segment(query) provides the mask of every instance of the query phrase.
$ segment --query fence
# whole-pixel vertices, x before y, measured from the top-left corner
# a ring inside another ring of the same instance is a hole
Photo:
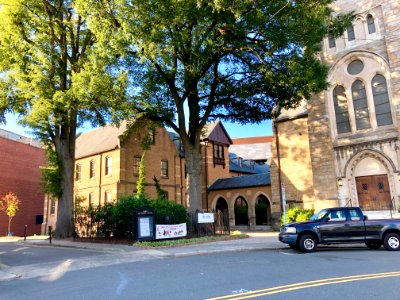
[[[75,235],[74,239],[78,241],[83,241],[111,243],[132,243],[134,240],[134,214],[133,212],[124,219],[117,219],[110,215],[100,215],[100,216],[93,211],[85,211],[75,215]],[[187,214],[187,238],[199,237],[204,236],[225,235],[230,234],[229,220],[227,212],[218,211],[216,212],[212,212],[214,215],[214,222],[210,223],[198,223],[198,215],[199,211],[195,212],[191,212]],[[171,216],[165,215],[163,224],[170,224]]]

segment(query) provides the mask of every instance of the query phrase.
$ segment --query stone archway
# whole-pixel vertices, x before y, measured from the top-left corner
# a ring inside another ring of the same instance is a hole
[[[267,197],[261,194],[256,198],[255,205],[255,209],[256,225],[270,225],[271,223],[271,208],[270,203]]]
[[[234,207],[235,219],[235,224],[236,226],[241,225],[249,225],[248,222],[249,222],[248,213],[248,204],[246,200],[242,197],[240,196],[236,198]]]
[[[350,195],[352,200],[352,205],[360,206],[363,210],[370,211],[391,210],[393,207],[392,195],[395,195],[393,178],[394,176],[394,170],[393,163],[387,157],[376,151],[368,150],[364,150],[353,157],[348,163],[346,167],[346,177],[348,178],[349,182]]]

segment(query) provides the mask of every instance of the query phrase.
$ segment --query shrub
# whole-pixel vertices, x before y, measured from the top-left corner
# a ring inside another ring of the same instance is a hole
[[[303,209],[296,207],[292,208],[290,208],[290,209],[286,211],[286,222],[289,223],[305,221],[309,219],[314,213],[314,210],[312,209]],[[282,214],[282,218],[281,223],[284,224],[284,217]]]
[[[184,206],[172,202],[164,199],[156,199],[150,202],[150,206],[156,208],[156,216],[158,224],[165,224],[167,217],[168,217],[171,224],[187,223],[189,218],[186,210]]]

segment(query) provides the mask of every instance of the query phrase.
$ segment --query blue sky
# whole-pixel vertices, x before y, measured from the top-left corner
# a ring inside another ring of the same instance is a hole
[[[263,136],[272,135],[272,128],[271,121],[270,120],[257,124],[249,124],[245,125],[235,124],[227,122],[223,122],[224,126],[231,138],[253,137],[258,136]],[[0,128],[21,135],[26,136],[30,136],[28,127],[27,129],[17,124],[17,117],[11,114],[7,114],[7,125],[0,125]],[[77,130],[79,133],[86,130]]]

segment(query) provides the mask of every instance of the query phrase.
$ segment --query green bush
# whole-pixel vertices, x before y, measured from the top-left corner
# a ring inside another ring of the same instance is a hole
[[[83,208],[79,205],[79,218],[76,218],[77,224],[80,228],[84,228],[84,231],[81,230],[81,234],[85,235],[94,230],[97,237],[132,238],[132,234],[134,229],[134,213],[136,209],[144,206],[155,208],[156,212],[156,224],[165,224],[167,215],[171,224],[187,223],[189,218],[186,210],[184,206],[169,201],[165,199],[149,199],[144,196],[137,196],[131,195],[129,196],[123,196],[117,199],[116,203],[106,203],[105,205],[87,209]]]
[[[292,208],[290,208],[290,209],[286,211],[286,223],[300,222],[308,220],[314,213],[314,210],[312,209],[303,209],[296,207]],[[282,217],[281,224],[284,224],[284,217],[282,214]]]

